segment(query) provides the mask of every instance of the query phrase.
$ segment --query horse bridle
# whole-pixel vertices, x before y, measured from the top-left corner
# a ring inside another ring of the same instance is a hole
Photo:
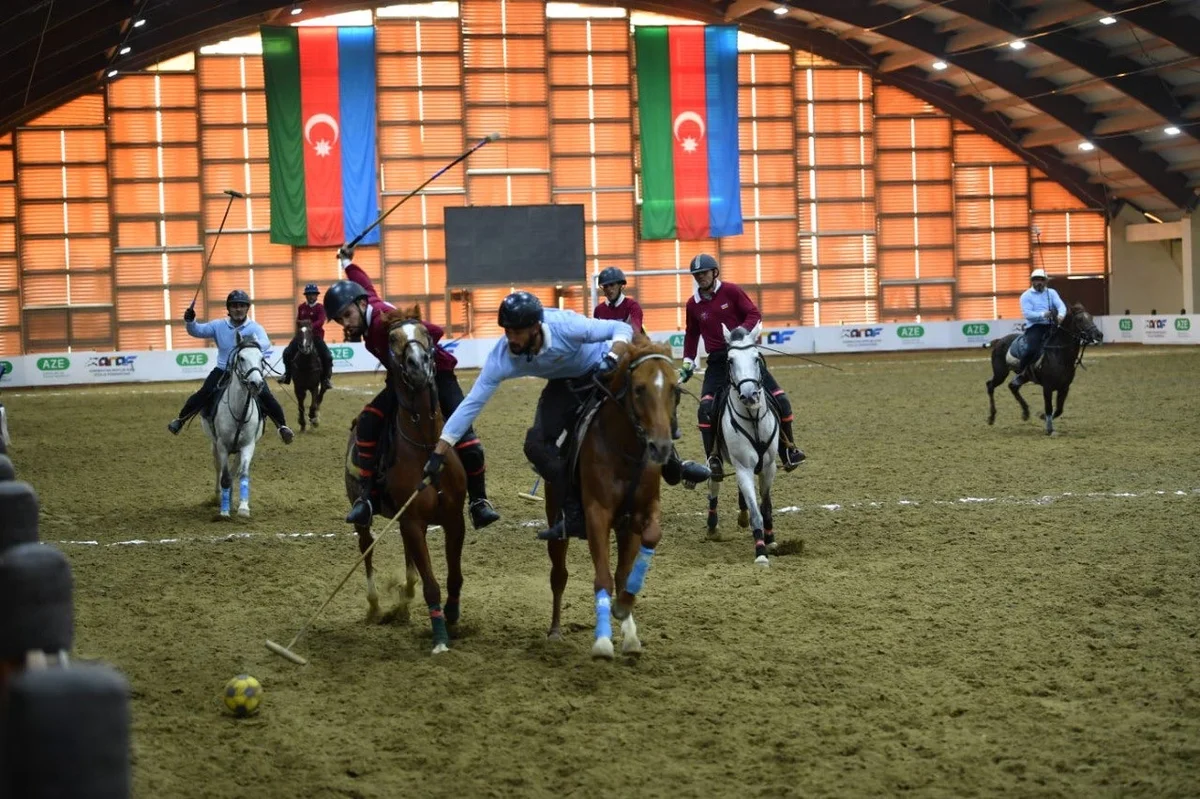
[[[243,373],[238,355],[242,350],[250,347],[262,351],[261,345],[256,339],[246,338],[239,341],[230,355],[233,362],[233,376],[246,390],[246,400],[240,413],[234,411],[228,392],[225,392],[225,401],[237,425],[234,443],[234,449],[239,449],[241,433],[250,417],[249,411],[251,403],[255,401],[255,392],[251,390],[249,379],[252,374],[257,372],[265,379],[261,367],[253,367]]]
[[[744,378],[738,381],[734,382],[732,378],[732,372],[727,370],[728,377],[727,384],[737,391],[740,397],[740,392],[742,385],[748,383],[752,385],[756,391],[763,391],[763,383],[761,378]],[[756,345],[752,342],[745,344],[731,344],[727,345],[727,349],[733,349],[742,350],[756,348]],[[726,361],[728,365],[729,360],[728,355],[726,355]],[[755,417],[742,417],[745,418],[757,418]],[[758,357],[761,362],[761,354]]]
[[[429,424],[432,432],[436,430],[436,416],[439,407],[436,383],[434,379],[436,369],[433,353],[435,346],[432,341],[428,347],[424,346],[417,340],[409,339],[405,347],[416,346],[426,357],[427,388],[430,398]],[[423,413],[411,403],[405,401],[408,396],[415,396],[419,388],[409,378],[407,370],[396,360],[396,356],[389,347],[389,360],[399,373],[400,380],[408,389],[407,393],[396,389],[397,399],[400,406],[409,416],[412,422],[419,427]],[[405,441],[414,446],[431,450],[437,445],[414,440],[404,430],[402,426],[398,426],[398,432]],[[392,323],[387,329],[389,340],[393,330],[406,324],[422,324],[420,320],[415,318],[400,320]]]
[[[770,441],[778,432],[780,424],[778,416],[769,406],[770,402],[764,395],[763,402],[768,405],[767,411],[775,418],[775,428],[767,438],[767,442],[760,441],[755,433],[742,427],[738,420],[745,422],[753,422],[756,427],[762,412],[749,415],[738,414],[736,403],[731,398],[727,401],[731,416],[730,422],[734,429],[753,445],[758,456],[760,467]],[[729,358],[726,354],[727,381],[726,385],[731,392],[737,392],[740,398],[740,389],[743,384],[750,383],[759,393],[764,391],[763,382],[761,378],[762,356],[758,354],[757,358],[760,378],[744,378],[734,382],[732,371],[729,367]],[[726,348],[743,350],[757,347],[753,340],[743,344],[729,344]]]

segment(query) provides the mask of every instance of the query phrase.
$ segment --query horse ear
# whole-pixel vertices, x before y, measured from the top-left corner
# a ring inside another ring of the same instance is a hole
[[[761,333],[762,328],[762,324],[761,319],[750,332],[750,337],[752,341],[757,342]]]
[[[723,337],[727,343],[729,340],[730,342],[731,332],[726,325],[722,322],[721,326]]]

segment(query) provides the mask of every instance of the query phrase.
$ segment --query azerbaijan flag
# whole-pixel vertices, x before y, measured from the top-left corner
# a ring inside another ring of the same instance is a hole
[[[693,240],[737,235],[743,232],[740,192],[738,128],[738,50],[736,26],[636,27],[635,40],[641,156],[643,238]]]
[[[375,31],[373,27],[261,27],[268,130],[270,187],[270,241],[297,246],[335,246],[354,237],[378,218],[376,151],[376,72]],[[363,239],[363,243],[379,243],[378,227]]]

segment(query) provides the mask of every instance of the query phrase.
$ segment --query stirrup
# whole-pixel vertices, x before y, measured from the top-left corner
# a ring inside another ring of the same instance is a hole
[[[471,502],[469,507],[473,528],[479,530],[484,528],[496,521],[500,519],[500,515],[495,509],[491,502],[486,498],[480,498]]]
[[[369,498],[363,496],[357,499],[345,518],[346,522],[351,524],[368,526],[370,525],[374,514],[372,504]],[[365,511],[365,518],[362,517]]]
[[[714,454],[709,456],[707,463],[708,468],[710,472],[710,479],[715,482],[719,482],[723,480],[724,476],[723,465],[720,457]]]

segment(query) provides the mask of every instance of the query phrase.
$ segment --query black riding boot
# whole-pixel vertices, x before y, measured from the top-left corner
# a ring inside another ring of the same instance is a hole
[[[562,540],[571,537],[586,539],[587,533],[580,493],[572,486],[557,489],[563,493],[562,507],[559,518],[551,527],[538,533],[537,538],[545,541]]]
[[[676,387],[674,399],[674,403],[671,420],[671,434],[672,440],[677,441],[681,439],[682,435],[679,429],[678,422],[678,408],[682,393],[680,389]]]
[[[682,461],[676,449],[673,446],[670,458],[662,467],[663,480],[669,485],[676,486],[682,481],[687,489],[694,489],[698,483],[708,480],[711,473],[709,469],[703,465],[692,461]]]
[[[779,453],[781,457],[784,470],[788,472],[792,471],[800,465],[806,458],[805,454],[798,447],[795,443],[793,433],[793,421],[781,421],[781,435],[779,443]]]
[[[709,479],[718,482],[722,481],[724,477],[723,465],[720,455],[715,448],[715,432],[713,428],[701,428],[702,438],[705,452],[708,454],[707,465],[710,475]]]
[[[467,475],[467,487],[469,499],[469,510],[474,530],[481,530],[501,518],[487,497],[484,472]]]
[[[369,527],[372,521],[374,510],[371,500],[372,488],[372,478],[366,477],[359,480],[360,495],[345,518],[345,522],[359,526]]]

